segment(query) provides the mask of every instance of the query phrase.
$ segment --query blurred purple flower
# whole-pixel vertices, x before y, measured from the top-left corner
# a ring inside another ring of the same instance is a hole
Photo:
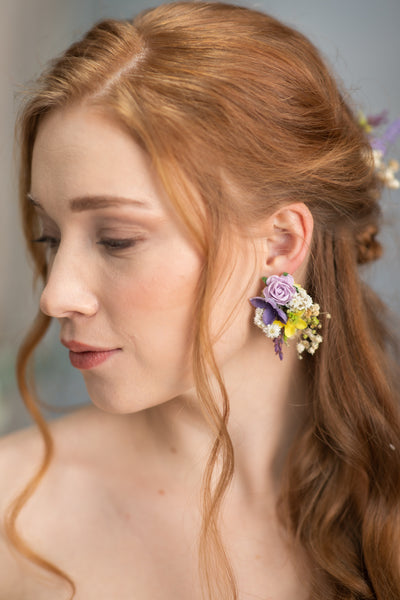
[[[377,127],[387,123],[388,121],[388,110],[386,109],[380,113],[375,115],[371,115],[367,116],[367,123],[372,127]]]
[[[372,138],[371,143],[372,148],[376,150],[380,150],[384,155],[390,145],[394,144],[400,135],[400,118],[398,118],[386,128],[385,132],[380,137],[376,138]]]

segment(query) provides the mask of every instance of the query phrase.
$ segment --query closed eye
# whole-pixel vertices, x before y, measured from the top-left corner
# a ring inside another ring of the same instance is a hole
[[[107,249],[115,251],[122,250],[132,247],[136,244],[138,240],[134,238],[121,239],[105,238],[96,243],[103,246]],[[44,235],[40,237],[32,240],[32,243],[44,244],[50,249],[57,249],[60,243],[60,240],[54,237],[48,235]]]
[[[59,246],[60,240],[54,237],[46,235],[44,235],[36,239],[33,239],[32,242],[33,243],[45,244],[49,248],[55,249]]]
[[[129,248],[134,246],[138,240],[134,238],[122,239],[115,239],[107,238],[99,241],[98,244],[101,245],[110,250],[121,250]]]

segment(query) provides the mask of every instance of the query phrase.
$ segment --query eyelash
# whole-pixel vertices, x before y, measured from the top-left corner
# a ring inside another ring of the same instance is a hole
[[[105,238],[96,243],[103,246],[107,249],[111,251],[115,251],[122,250],[132,247],[136,244],[138,240],[134,238],[122,239]],[[32,240],[33,243],[38,243],[47,244],[49,249],[54,249],[58,248],[59,242],[56,238],[49,236],[44,235],[37,239]]]
[[[36,243],[47,244],[48,248],[53,249],[58,247],[59,242],[57,239],[50,236],[46,236],[44,235],[39,238],[35,239],[32,240],[32,243]]]
[[[134,238],[122,239],[105,238],[96,243],[101,245],[110,250],[118,251],[119,250],[123,250],[131,247],[135,245],[138,240]]]

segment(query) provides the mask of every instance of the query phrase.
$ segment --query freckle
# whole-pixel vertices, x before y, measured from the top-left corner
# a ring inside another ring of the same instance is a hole
[[[260,559],[260,555],[257,554],[255,557],[256,560],[259,560]]]
[[[159,495],[165,495],[165,490],[161,489],[159,489],[158,492]]]
[[[173,454],[177,453],[177,449],[176,448],[172,446],[171,448],[170,446],[170,448],[171,453],[175,453]]]

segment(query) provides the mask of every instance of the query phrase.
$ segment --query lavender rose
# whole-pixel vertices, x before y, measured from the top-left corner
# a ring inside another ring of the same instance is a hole
[[[292,275],[284,274],[280,276],[274,275],[269,277],[266,282],[266,286],[263,291],[265,298],[271,298],[276,301],[277,304],[281,305],[285,305],[289,303],[297,291],[294,286],[294,280]]]

